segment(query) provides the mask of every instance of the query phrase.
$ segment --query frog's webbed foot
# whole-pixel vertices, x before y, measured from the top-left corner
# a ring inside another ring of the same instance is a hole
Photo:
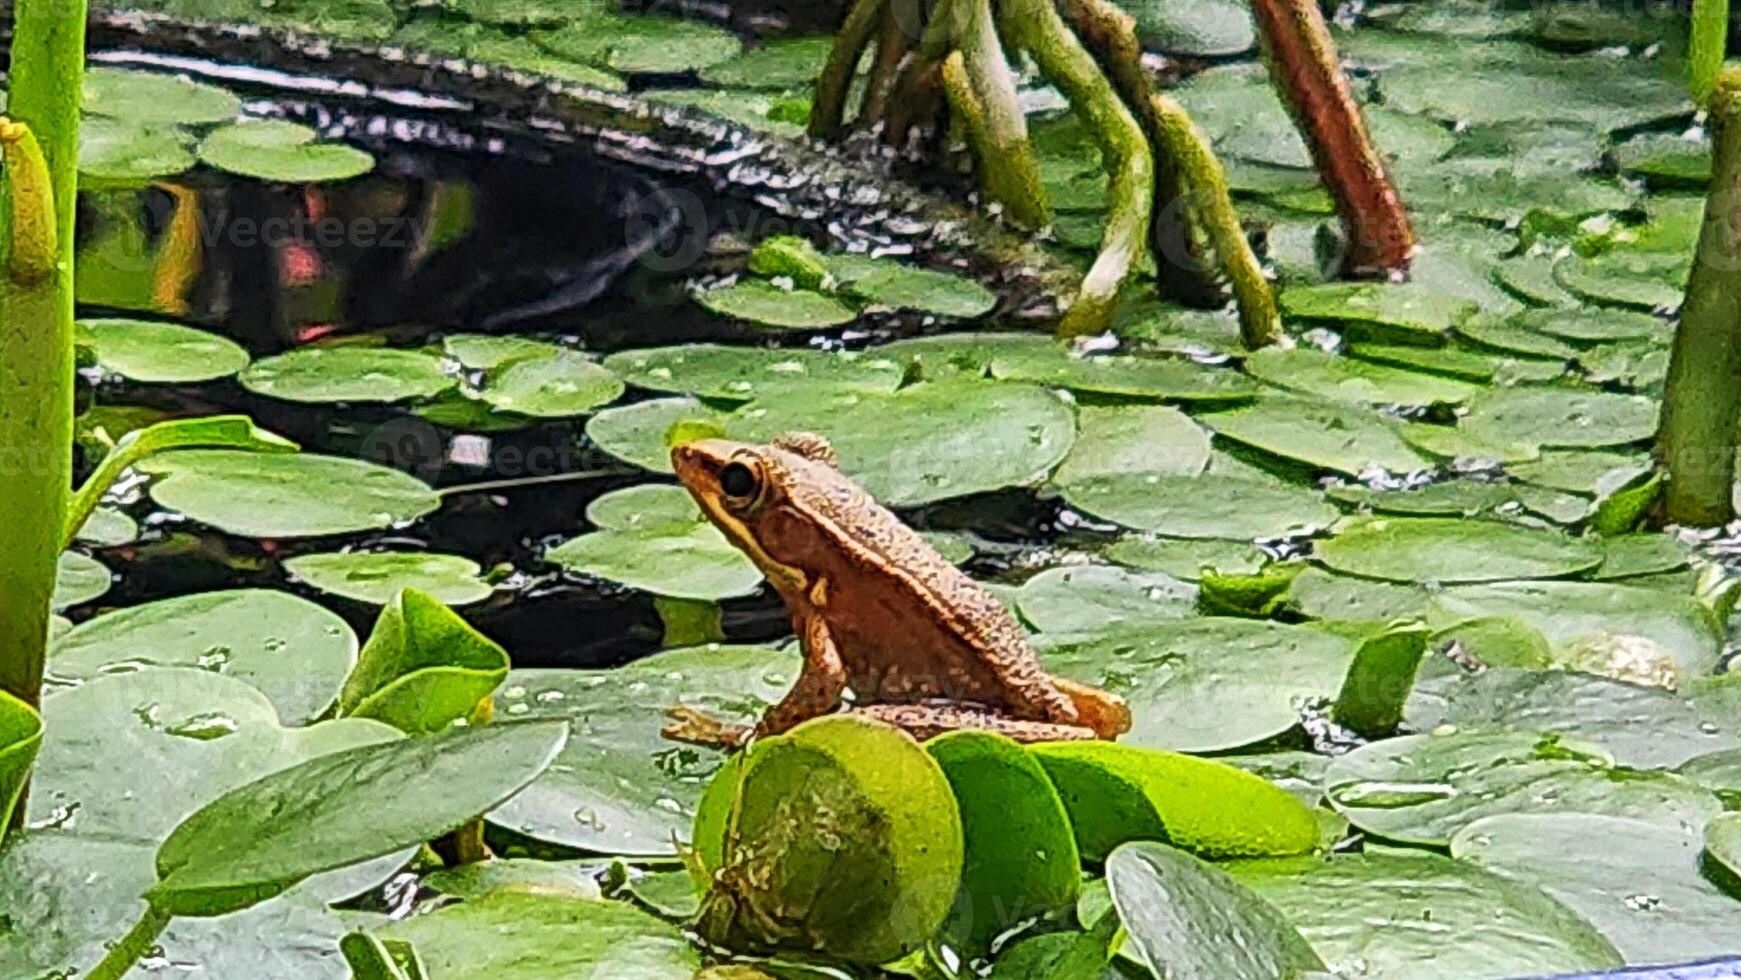
[[[877,720],[906,731],[920,742],[949,732],[965,730],[986,731],[1004,735],[1023,744],[1059,741],[1084,741],[1097,739],[1096,731],[1085,726],[1017,719],[969,706],[924,703],[912,704],[880,703],[853,707],[850,713]]]
[[[687,706],[679,705],[666,709],[666,716],[670,722],[662,728],[661,736],[670,740],[711,747],[740,748],[751,736],[753,728],[724,722],[699,710]]]

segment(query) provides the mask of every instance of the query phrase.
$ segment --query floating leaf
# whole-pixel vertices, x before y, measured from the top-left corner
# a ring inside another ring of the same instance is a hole
[[[537,417],[558,418],[584,414],[615,400],[624,390],[623,383],[613,374],[579,351],[561,349],[549,356],[521,358],[509,362],[498,372],[489,377],[480,394],[481,399],[498,410]]]
[[[284,593],[265,590],[233,590],[182,596],[125,608],[90,619],[57,638],[50,652],[49,669],[55,676],[77,681],[153,667],[194,667],[241,680],[262,692],[291,724],[302,724],[322,714],[332,702],[357,653],[357,639],[341,618],[310,602]]]
[[[447,729],[456,722],[473,717],[480,703],[489,698],[507,675],[511,664],[505,651],[431,596],[408,588],[386,603],[339,696],[338,715],[379,720],[412,735],[432,734]]]
[[[1707,828],[1706,851],[1732,875],[1741,875],[1741,819],[1732,813],[1715,819]]]
[[[1063,486],[1089,477],[1142,471],[1193,476],[1202,472],[1210,457],[1209,434],[1177,409],[1156,405],[1080,406],[1077,415],[1077,437],[1069,455],[1053,475],[1053,482]]]
[[[183,173],[196,164],[191,135],[173,125],[133,122],[92,115],[82,119],[79,135],[79,174],[83,183],[92,187],[111,188],[133,188],[146,186],[150,181]]]
[[[621,352],[605,358],[603,366],[629,383],[646,389],[693,394],[708,398],[737,401],[752,400],[769,388],[813,382],[893,391],[903,380],[902,366],[895,360],[881,355],[876,349],[860,352],[692,344]]]
[[[701,80],[711,85],[733,88],[752,88],[784,91],[809,86],[815,82],[827,60],[834,43],[831,36],[785,37],[772,38],[730,60],[707,66],[700,71]]]
[[[1497,442],[1520,442],[1555,448],[1591,448],[1622,445],[1651,438],[1657,428],[1658,406],[1653,400],[1640,396],[1590,390],[1549,387],[1493,388],[1474,399],[1460,425],[1477,438]]]
[[[688,493],[678,486],[631,487],[601,496],[588,507],[587,518],[601,529],[572,539],[547,551],[546,559],[569,570],[610,580],[661,596],[710,601],[753,593],[761,586],[762,574],[751,561],[703,516]]]
[[[1275,481],[1262,481],[1212,475],[1194,476],[1140,472],[1089,477],[1063,487],[1063,497],[1074,507],[1092,515],[1129,527],[1181,537],[1249,540],[1284,536],[1327,526],[1340,514],[1316,492]]]
[[[882,349],[885,354],[923,362],[943,360],[958,364],[983,363],[994,377],[1014,381],[1029,381],[1088,393],[1189,402],[1231,402],[1248,400],[1258,389],[1249,379],[1231,370],[1213,368],[1177,357],[1087,354],[1069,344],[1033,334],[947,334],[894,343]]]
[[[225,89],[197,82],[183,76],[96,66],[86,71],[83,80],[83,107],[90,115],[120,118],[136,124],[196,124],[222,122],[235,118],[241,107],[241,100]]]
[[[1294,287],[1281,291],[1279,299],[1284,315],[1304,320],[1333,322],[1358,326],[1379,336],[1389,335],[1417,343],[1430,343],[1475,313],[1478,306],[1469,300],[1412,284],[1335,283],[1326,285]]]
[[[1672,332],[1666,323],[1646,314],[1622,310],[1594,308],[1575,309],[1541,309],[1524,311],[1512,317],[1510,321],[1514,325],[1554,336],[1576,343],[1596,343],[1622,341],[1667,341]]]
[[[439,356],[425,351],[339,345],[305,347],[254,362],[239,377],[240,384],[258,394],[298,402],[395,402],[434,397],[458,385],[459,378],[447,370]]]
[[[439,509],[440,497],[424,483],[400,471],[354,459],[306,454],[268,454],[218,450],[177,450],[140,463],[138,468],[157,477],[148,490],[157,504],[232,534],[262,538],[310,537],[378,529],[415,519]]]
[[[1373,489],[1361,484],[1351,484],[1329,488],[1328,495],[1333,499],[1343,503],[1364,507],[1376,513],[1418,516],[1446,516],[1455,515],[1469,517],[1493,511],[1516,500],[1514,492],[1505,484],[1477,480],[1453,479],[1405,489]]]
[[[1356,408],[1289,397],[1267,397],[1251,406],[1203,417],[1201,421],[1223,437],[1270,454],[1318,468],[1357,477],[1374,468],[1405,474],[1426,467],[1426,460],[1402,439],[1400,426],[1388,418]]]
[[[1208,569],[1227,574],[1253,574],[1259,571],[1269,559],[1262,551],[1245,543],[1234,541],[1173,539],[1125,535],[1108,547],[1104,556],[1114,562],[1134,568],[1162,572],[1185,581],[1195,581]]]
[[[872,306],[913,311],[961,319],[972,319],[988,313],[996,304],[996,295],[975,281],[953,273],[908,265],[893,259],[834,253],[823,257],[841,292]]]
[[[804,289],[787,290],[764,280],[744,279],[734,284],[700,291],[695,294],[697,301],[710,312],[764,326],[795,330],[818,330],[850,323],[857,319],[857,311],[831,295]]]
[[[59,557],[55,587],[50,607],[57,612],[92,601],[106,594],[112,586],[112,574],[108,568],[94,558],[75,552],[65,552]]]
[[[677,16],[617,14],[595,8],[579,16],[564,16],[561,29],[533,34],[538,44],[556,55],[573,60],[601,65],[628,74],[690,72],[729,61],[740,54],[743,45],[736,35],[722,28]]]
[[[1425,588],[1328,573],[1318,568],[1307,568],[1293,578],[1289,586],[1288,599],[1295,610],[1306,617],[1315,619],[1384,621],[1419,617],[1426,607],[1430,596]]]
[[[342,144],[316,142],[319,134],[313,129],[281,120],[263,120],[231,124],[208,134],[198,147],[199,159],[208,165],[233,174],[269,181],[302,184],[321,183],[345,180],[365,174],[374,169],[375,161],[367,152]]]
[[[76,541],[102,548],[119,547],[137,540],[139,531],[137,523],[125,513],[112,507],[97,507],[76,534]]]
[[[1378,738],[1394,733],[1402,720],[1404,704],[1413,688],[1428,638],[1428,629],[1416,622],[1396,623],[1362,640],[1333,709],[1333,717],[1339,723],[1368,738]]]
[[[1460,404],[1480,390],[1474,385],[1445,378],[1392,368],[1304,348],[1286,349],[1271,347],[1256,352],[1245,360],[1245,368],[1248,373],[1270,384],[1335,401],[1359,404],[1418,406],[1437,404]]]
[[[1554,279],[1569,291],[1589,301],[1624,306],[1647,311],[1677,309],[1681,303],[1691,262],[1689,255],[1633,251],[1614,251],[1592,256],[1573,254],[1559,260],[1554,267]]]
[[[1555,489],[1593,496],[1601,484],[1613,480],[1625,481],[1634,475],[1646,472],[1653,466],[1648,454],[1594,450],[1590,451],[1554,451],[1543,453],[1538,460],[1507,465],[1506,470],[1517,479]]]
[[[1601,548],[1589,540],[1508,523],[1448,518],[1374,518],[1354,525],[1315,545],[1314,557],[1333,569],[1350,574],[1393,581],[1448,584],[1568,576],[1595,568],[1604,560]]]
[[[214,380],[232,375],[248,366],[249,356],[243,348],[228,339],[194,328],[166,322],[125,319],[88,319],[79,321],[79,329],[95,349],[98,363],[102,368],[136,382],[184,384]]]
[[[1040,631],[1064,633],[1090,631],[1106,627],[1134,626],[1191,616],[1196,599],[1196,588],[1160,573],[1132,572],[1105,565],[1081,565],[1048,569],[1024,583],[1018,593],[1018,604],[1023,619]]]
[[[482,570],[476,562],[460,556],[422,552],[376,552],[354,551],[300,555],[284,562],[285,570],[301,581],[323,592],[377,605],[387,604],[403,589],[412,588],[429,594],[442,603],[453,606],[467,605],[489,598],[494,588],[481,577]]]

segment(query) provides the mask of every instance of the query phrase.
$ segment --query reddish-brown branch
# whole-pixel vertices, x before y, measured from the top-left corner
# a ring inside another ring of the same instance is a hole
[[[1289,106],[1325,186],[1332,195],[1350,244],[1343,273],[1361,277],[1405,272],[1415,249],[1415,237],[1403,204],[1372,143],[1343,72],[1317,0],[1252,0],[1253,13],[1275,87]]]

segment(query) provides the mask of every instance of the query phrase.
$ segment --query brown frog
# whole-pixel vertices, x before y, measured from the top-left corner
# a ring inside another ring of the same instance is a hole
[[[851,711],[882,719],[923,739],[958,728],[996,731],[1025,742],[1114,738],[1130,728],[1130,713],[1121,698],[1095,688],[1049,675],[1038,661],[1019,625],[999,602],[841,472],[833,448],[819,435],[801,433],[778,437],[766,446],[710,438],[681,445],[671,451],[675,472],[711,521],[756,564],[785,600],[804,654],[802,673],[792,690],[751,729],[726,726],[690,708],[672,708],[668,737],[709,744],[739,744],[749,737],[777,734],[841,706],[851,691]]]

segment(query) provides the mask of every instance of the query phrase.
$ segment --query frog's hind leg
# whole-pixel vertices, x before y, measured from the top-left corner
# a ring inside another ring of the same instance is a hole
[[[1094,740],[1099,737],[1094,729],[1085,726],[1016,719],[971,707],[927,703],[909,704],[878,703],[851,708],[850,714],[871,718],[902,729],[922,741],[953,731],[970,730],[993,732],[1023,743]]]
[[[1089,727],[1099,739],[1111,740],[1131,730],[1132,718],[1129,707],[1122,698],[1094,687],[1054,675],[1051,679],[1055,688],[1073,703],[1080,724]]]
[[[668,723],[660,732],[665,739],[710,747],[736,748],[746,742],[752,730],[748,727],[724,722],[701,711],[687,706],[679,705],[666,709]]]

